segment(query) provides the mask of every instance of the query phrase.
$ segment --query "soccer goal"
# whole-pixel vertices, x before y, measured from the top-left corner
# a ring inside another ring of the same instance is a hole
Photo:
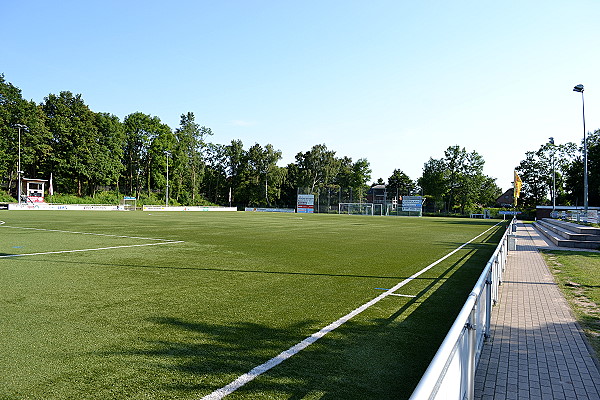
[[[338,214],[359,215],[374,215],[374,203],[339,203],[338,208]]]

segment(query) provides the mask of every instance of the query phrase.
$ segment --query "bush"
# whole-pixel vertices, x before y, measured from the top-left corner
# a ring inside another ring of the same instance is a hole
[[[115,205],[122,204],[124,195],[115,191],[105,191],[96,193],[93,197],[87,196],[80,197],[75,195],[65,194],[55,194],[51,196],[46,196],[45,201],[49,203],[62,204],[108,204]],[[144,205],[164,205],[165,201],[164,197],[156,193],[149,193],[141,193],[137,201],[137,206],[140,207]],[[217,205],[208,201],[200,197],[192,202],[191,200],[187,202],[183,201],[181,203],[172,198],[169,199],[169,206],[189,205],[196,206],[204,206]],[[0,192],[0,202],[1,200],[1,194]]]
[[[0,191],[0,202],[5,203],[12,203],[17,202],[17,200],[4,191]]]

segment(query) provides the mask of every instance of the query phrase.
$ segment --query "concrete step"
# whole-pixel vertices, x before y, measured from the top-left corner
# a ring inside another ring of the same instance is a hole
[[[544,219],[536,222],[543,226],[547,229],[552,231],[565,239],[569,240],[584,241],[600,241],[600,234],[596,234],[596,228],[591,228],[587,230],[571,226],[577,224],[571,224],[569,223],[565,224],[560,221],[555,222],[548,219]]]
[[[542,234],[552,242],[555,246],[569,248],[600,249],[600,240],[581,240],[569,239],[556,232],[555,229],[550,229],[549,226],[556,227],[556,225],[552,226],[553,224],[546,221],[536,221],[533,226]],[[564,234],[564,230],[562,233]]]
[[[591,235],[596,235],[600,236],[600,228],[598,228],[582,225],[575,223],[567,221],[559,220],[548,218],[544,218],[543,221],[550,223],[554,225],[562,227],[567,230],[580,234]]]

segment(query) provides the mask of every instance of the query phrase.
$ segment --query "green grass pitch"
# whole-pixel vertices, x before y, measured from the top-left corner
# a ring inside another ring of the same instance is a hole
[[[0,304],[0,399],[199,399],[230,382],[382,293],[379,288],[390,288],[497,223],[483,220],[249,213],[184,213],[43,211],[31,212],[5,211],[0,216]],[[417,297],[389,296],[291,358],[231,394],[228,399],[357,399],[408,398],[503,234],[499,226],[403,287],[399,293]]]

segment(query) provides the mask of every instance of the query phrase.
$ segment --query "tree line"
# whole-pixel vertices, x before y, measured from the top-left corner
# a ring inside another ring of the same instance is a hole
[[[582,206],[584,202],[583,198],[584,176],[583,139],[580,144],[569,142],[562,144],[555,143],[553,138],[549,138],[549,142],[542,144],[536,151],[527,151],[524,158],[516,169],[523,183],[521,192],[520,203],[526,207],[534,207],[538,205],[550,205],[554,197],[556,205],[577,206]],[[588,201],[590,206],[600,206],[600,129],[587,134],[588,190]]]
[[[306,151],[297,153],[294,162],[284,167],[277,166],[283,154],[271,144],[262,145],[257,143],[247,148],[240,140],[233,140],[228,144],[211,143],[212,130],[198,123],[193,112],[182,113],[179,126],[173,130],[158,118],[138,111],[128,115],[122,121],[114,114],[92,111],[85,103],[81,95],[66,91],[49,95],[39,104],[23,99],[20,89],[0,75],[0,188],[16,195],[17,178],[18,134],[21,140],[21,167],[24,177],[48,179],[52,173],[55,192],[90,197],[99,192],[112,190],[118,193],[160,203],[164,200],[167,189],[167,170],[169,196],[172,204],[199,205],[208,203],[247,206],[294,206],[299,188],[309,193],[329,188],[349,188],[355,202],[365,201],[371,177],[370,163],[365,157],[355,161],[346,156],[340,157],[324,144],[318,144]],[[483,174],[484,159],[476,151],[469,152],[459,146],[450,146],[441,159],[431,159],[424,165],[422,177],[414,181],[397,168],[385,183],[382,178],[373,184],[386,184],[389,193],[400,195],[425,194],[441,209],[448,212],[464,212],[474,207],[492,205],[501,192],[494,179]],[[19,130],[18,124],[28,127]]]

